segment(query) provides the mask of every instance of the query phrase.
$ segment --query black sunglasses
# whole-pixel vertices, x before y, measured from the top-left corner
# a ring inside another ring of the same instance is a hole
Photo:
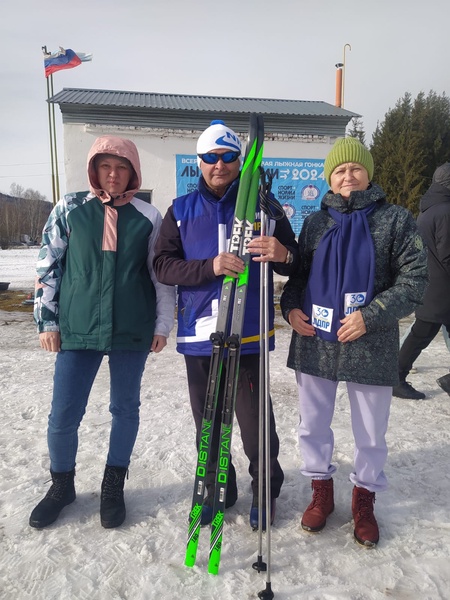
[[[210,152],[203,154],[198,155],[205,163],[210,165],[217,164],[219,160],[226,164],[232,163],[236,161],[240,155],[240,152],[232,151],[228,151],[222,154]]]

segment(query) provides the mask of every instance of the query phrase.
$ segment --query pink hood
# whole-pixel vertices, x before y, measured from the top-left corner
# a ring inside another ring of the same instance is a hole
[[[119,196],[114,198],[114,205],[123,205],[130,201],[134,195],[141,188],[141,170],[139,157],[137,148],[133,142],[129,140],[113,136],[103,136],[96,139],[88,154],[87,165],[88,178],[91,192],[95,194],[103,203],[108,202],[112,199],[108,193],[100,188],[93,160],[96,155],[101,154],[108,154],[128,159],[134,169],[134,173],[131,177],[127,190]]]

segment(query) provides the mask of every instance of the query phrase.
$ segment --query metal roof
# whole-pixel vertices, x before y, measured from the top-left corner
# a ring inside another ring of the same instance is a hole
[[[264,115],[265,129],[274,133],[292,133],[312,135],[342,135],[342,131],[353,117],[360,116],[352,112],[321,101],[311,101],[280,99],[267,99],[187,95],[111,90],[102,90],[71,88],[65,88],[50,99],[51,103],[59,104],[65,122],[89,122],[133,126],[172,128],[202,130],[212,119],[227,115],[227,124],[239,131],[246,131],[248,124],[248,114],[254,112]]]

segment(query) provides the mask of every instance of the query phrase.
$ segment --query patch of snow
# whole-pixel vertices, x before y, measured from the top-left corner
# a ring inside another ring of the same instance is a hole
[[[220,575],[207,574],[209,528],[202,528],[196,567],[189,569],[183,565],[196,457],[193,420],[190,411],[183,358],[176,353],[174,333],[163,353],[149,357],[142,385],[141,425],[125,489],[127,518],[123,526],[112,531],[101,528],[99,516],[99,493],[107,451],[110,419],[108,410],[109,380],[106,360],[99,371],[81,428],[76,481],[77,500],[63,510],[58,522],[41,531],[28,526],[29,513],[49,488],[46,428],[51,396],[54,356],[40,349],[31,314],[0,312],[0,389],[2,411],[0,445],[0,598],[22,600],[88,599],[93,600],[162,600],[249,599],[265,588],[265,575],[251,569],[258,552],[258,536],[247,523],[251,501],[250,481],[237,423],[233,435],[233,455],[238,476],[239,500],[226,514]],[[367,550],[354,543],[351,515],[351,482],[353,447],[348,402],[344,388],[339,388],[334,421],[335,443],[334,462],[339,466],[335,478],[336,508],[321,534],[308,534],[299,527],[302,513],[311,499],[310,482],[299,474],[300,458],[297,441],[298,409],[294,372],[285,367],[290,337],[290,330],[278,315],[277,348],[271,355],[271,389],[281,446],[279,459],[286,475],[272,532],[271,583],[276,600],[437,600],[449,598],[450,525],[449,514],[450,482],[450,399],[434,381],[448,371],[449,357],[441,333],[416,361],[417,371],[409,380],[428,397],[423,401],[393,399],[388,437],[390,450],[386,471],[390,485],[388,491],[378,494],[375,509],[380,527],[380,541],[377,549]],[[0,251],[0,280],[10,280],[15,289],[32,289],[37,249]]]

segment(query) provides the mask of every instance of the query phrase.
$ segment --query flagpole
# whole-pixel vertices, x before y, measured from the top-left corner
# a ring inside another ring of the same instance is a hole
[[[52,119],[53,138],[54,154],[54,164],[55,180],[56,202],[60,199],[59,172],[58,161],[57,142],[56,129],[55,112],[55,108],[54,103],[51,103]],[[51,94],[53,98],[54,93],[53,86],[53,74],[50,74],[50,80]]]
[[[47,92],[48,121],[50,149],[51,169],[52,195],[53,206],[57,203],[56,196],[55,177],[54,170],[54,163],[53,140],[52,126],[51,111],[51,105],[49,101],[51,96],[50,89],[50,82],[48,77],[46,78]],[[47,53],[47,47],[42,45],[42,50],[45,56]]]
[[[92,54],[81,53],[77,53],[70,49],[65,49],[61,46],[58,52],[54,53],[48,52],[46,46],[41,47],[44,57],[44,62],[45,74],[47,81],[47,94],[48,112],[50,145],[50,152],[52,171],[52,181],[53,203],[54,205],[59,201],[60,193],[58,159],[57,140],[55,109],[54,102],[49,102],[54,95],[53,82],[53,73],[63,69],[69,69],[77,66],[83,62],[87,62],[92,60]]]

